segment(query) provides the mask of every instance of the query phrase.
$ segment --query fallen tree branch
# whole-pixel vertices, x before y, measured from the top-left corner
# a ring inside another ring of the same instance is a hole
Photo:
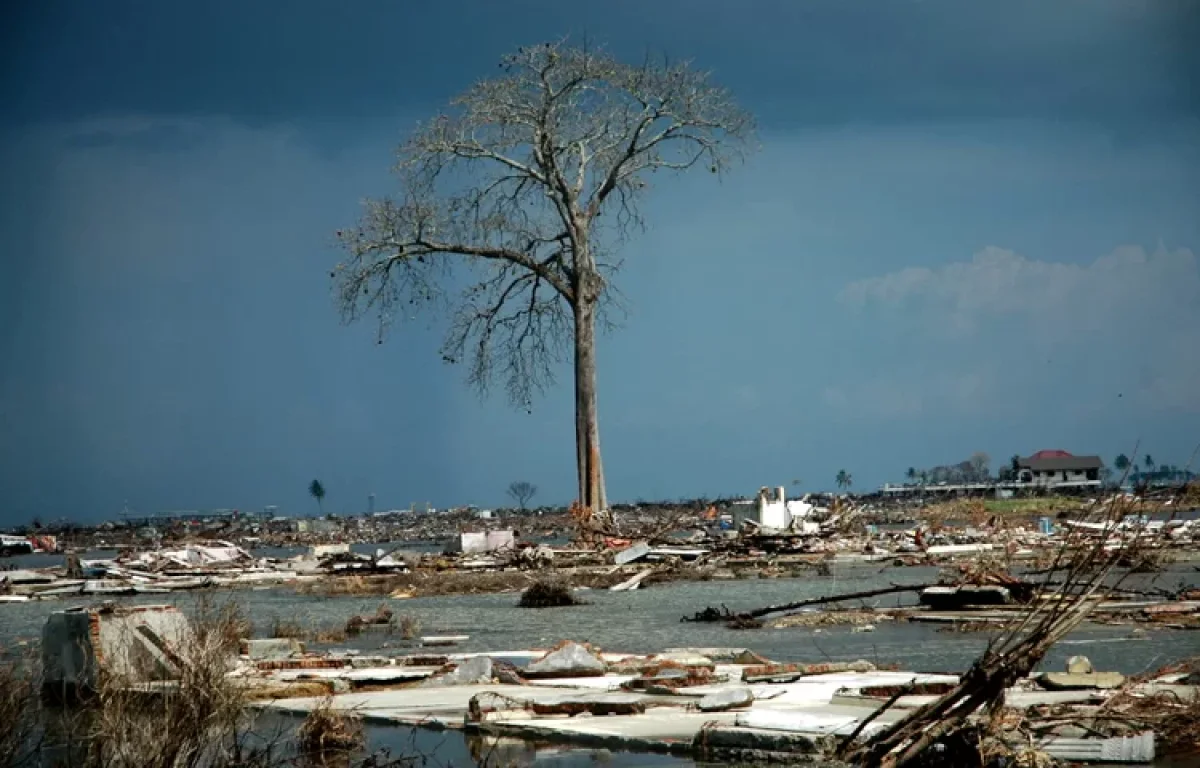
[[[912,692],[915,687],[916,677],[911,682],[899,688],[883,705],[861,721],[842,744],[838,748],[835,754],[840,759],[845,757],[854,744],[856,740],[868,725],[897,703],[901,697]]]
[[[710,622],[760,618],[769,614],[790,611],[805,607],[906,592],[917,592],[936,585],[935,583],[912,585],[894,585],[887,587],[853,593],[848,593],[807,599],[784,604],[772,605],[745,612],[733,614],[723,604],[720,611],[711,607],[706,608],[689,618],[685,616],[680,620],[686,622]]]

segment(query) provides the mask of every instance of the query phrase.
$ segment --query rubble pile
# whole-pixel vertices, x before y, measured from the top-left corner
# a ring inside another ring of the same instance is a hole
[[[304,657],[287,661],[243,660],[242,676],[273,695],[268,708],[302,715],[323,704],[341,712],[367,708],[377,721],[431,728],[458,728],[491,736],[613,749],[670,753],[707,761],[799,762],[831,759],[957,685],[959,676],[877,669],[871,662],[779,664],[740,648],[680,648],[652,656],[613,653],[566,641],[552,649],[427,657]],[[1197,710],[1198,683],[1176,669],[1139,680],[1120,680],[1101,672],[1067,672],[1078,677],[1069,689],[1046,681],[1056,677],[1043,675],[1017,680],[1006,693],[1004,709],[973,723],[988,743],[1011,754],[1024,749],[1074,762],[1149,762],[1158,754],[1195,747],[1193,735],[1172,724],[1172,717]],[[315,695],[306,686],[320,680],[335,695]],[[1073,659],[1071,669],[1083,669],[1087,659]],[[1159,706],[1160,698],[1169,690],[1172,704]]]

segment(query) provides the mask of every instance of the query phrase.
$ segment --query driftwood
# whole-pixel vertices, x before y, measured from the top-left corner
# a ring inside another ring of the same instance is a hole
[[[887,587],[853,593],[847,593],[807,599],[783,604],[772,605],[740,613],[732,613],[723,604],[720,610],[708,607],[690,617],[683,617],[680,621],[691,622],[741,621],[760,618],[770,614],[795,610],[806,607],[906,592],[917,592],[936,585],[935,583],[912,585],[894,585]]]

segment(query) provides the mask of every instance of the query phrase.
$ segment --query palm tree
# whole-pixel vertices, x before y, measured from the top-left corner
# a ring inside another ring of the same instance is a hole
[[[1151,455],[1147,454],[1144,458],[1143,463],[1146,468],[1148,472],[1153,472],[1154,466],[1155,468],[1155,463]]]
[[[319,508],[319,514],[323,515],[323,499],[326,493],[324,488],[320,481],[315,478],[311,483],[308,490],[311,496],[317,500]]]
[[[917,475],[917,470],[911,466],[907,469],[906,476],[910,483],[914,481]]]
[[[1118,455],[1114,461],[1114,467],[1123,474],[1131,465],[1130,459],[1123,453]]]
[[[839,488],[848,488],[852,486],[852,475],[843,469],[837,473],[836,482]]]

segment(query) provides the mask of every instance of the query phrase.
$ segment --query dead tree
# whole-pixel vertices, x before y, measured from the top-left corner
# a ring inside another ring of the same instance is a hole
[[[528,503],[537,493],[537,486],[526,481],[515,481],[508,486],[507,493],[517,504],[523,513],[525,511]]]
[[[617,248],[642,222],[637,205],[655,173],[700,168],[718,175],[749,146],[753,123],[725,90],[685,62],[621,63],[604,51],[556,43],[523,48],[501,60],[499,76],[476,83],[451,102],[450,109],[422,126],[399,148],[396,168],[401,187],[397,197],[369,201],[357,227],[337,233],[347,256],[332,272],[344,320],[377,313],[381,338],[392,322],[428,308],[446,308],[453,319],[441,353],[448,363],[469,362],[469,382],[483,393],[493,381],[502,380],[513,403],[528,409],[534,394],[553,383],[553,366],[573,351],[579,504],[599,520],[609,521],[597,420],[595,331],[609,324],[616,294],[611,279],[621,266]]]

